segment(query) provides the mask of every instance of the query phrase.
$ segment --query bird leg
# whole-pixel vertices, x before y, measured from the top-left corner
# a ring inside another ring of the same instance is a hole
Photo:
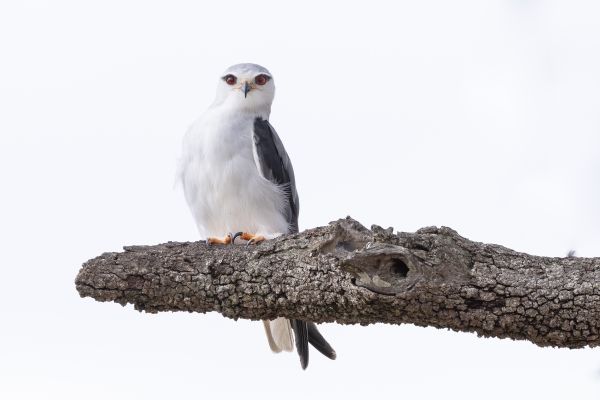
[[[230,233],[228,233],[223,239],[214,237],[208,237],[207,239],[207,243],[208,245],[221,244],[225,245],[232,244],[234,240],[234,236]]]
[[[242,238],[242,239],[247,241],[247,245],[253,244],[257,244],[265,240],[265,237],[260,235],[256,235],[245,232],[237,232],[232,239],[232,243],[238,237]]]

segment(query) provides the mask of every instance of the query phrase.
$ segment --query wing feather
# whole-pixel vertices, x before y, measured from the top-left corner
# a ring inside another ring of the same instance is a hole
[[[254,144],[253,151],[256,164],[259,171],[264,178],[280,186],[284,191],[287,200],[283,211],[289,224],[289,233],[294,233],[298,232],[299,199],[298,199],[293,168],[291,162],[283,145],[275,130],[267,120],[257,117],[254,122],[253,143]]]

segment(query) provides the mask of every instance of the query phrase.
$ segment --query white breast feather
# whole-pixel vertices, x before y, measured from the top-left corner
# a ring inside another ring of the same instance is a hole
[[[254,116],[247,114],[233,113],[226,110],[211,109],[189,129],[184,139],[180,170],[185,196],[201,235],[205,237],[211,236],[222,237],[228,233],[241,231],[273,237],[288,231],[288,224],[282,212],[285,202],[285,195],[281,188],[262,177],[255,161],[252,137]]]

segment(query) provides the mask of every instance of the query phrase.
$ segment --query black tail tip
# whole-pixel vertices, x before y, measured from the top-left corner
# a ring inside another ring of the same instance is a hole
[[[300,353],[299,352],[299,357],[301,368],[304,370],[306,370],[308,366],[309,362],[309,356],[308,349],[307,347],[306,352]]]

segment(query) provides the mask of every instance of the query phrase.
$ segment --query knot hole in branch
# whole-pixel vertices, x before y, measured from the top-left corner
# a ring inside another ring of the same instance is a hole
[[[392,258],[391,261],[390,270],[391,274],[395,275],[399,277],[404,278],[406,277],[409,271],[409,269],[406,263],[402,260],[398,258]]]

